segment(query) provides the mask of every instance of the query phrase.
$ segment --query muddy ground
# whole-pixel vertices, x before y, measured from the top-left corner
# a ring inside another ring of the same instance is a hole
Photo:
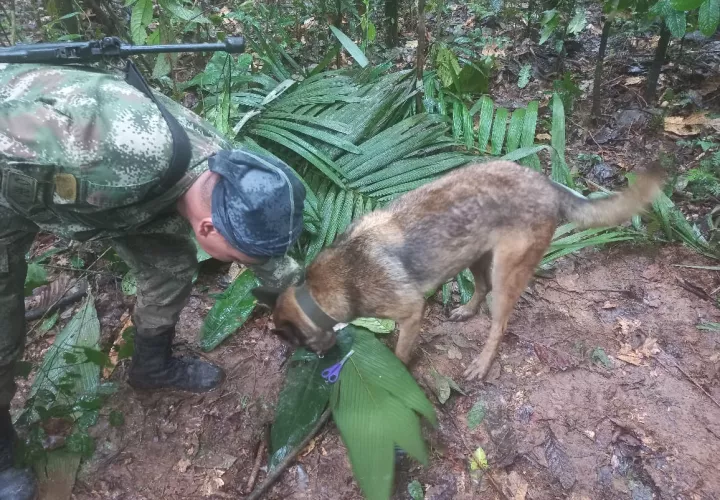
[[[720,286],[720,273],[677,266],[710,263],[678,245],[661,248],[619,248],[585,252],[561,260],[548,275],[536,278],[514,312],[498,359],[485,383],[464,383],[461,372],[480,351],[490,322],[485,313],[465,323],[449,323],[439,303],[429,310],[412,372],[436,406],[441,425],[425,429],[432,456],[427,469],[406,458],[397,466],[395,499],[408,498],[407,483],[416,479],[425,487],[427,499],[514,498],[548,499],[559,498],[674,498],[703,499],[720,498],[720,480],[715,459],[720,453],[720,409],[711,399],[720,400],[720,333],[696,329],[699,323],[720,321],[718,308],[689,290],[693,285],[709,292]],[[76,499],[241,498],[245,492],[265,423],[272,421],[274,403],[283,379],[286,350],[268,331],[268,319],[258,313],[243,330],[207,356],[228,370],[228,381],[214,393],[200,396],[138,393],[124,384],[103,413],[116,409],[125,413],[125,425],[110,428],[106,417],[93,430],[99,448],[92,460],[83,465],[73,494]],[[330,423],[268,494],[267,499],[361,499],[336,428]],[[192,297],[179,322],[179,340],[191,343],[211,302],[203,292]],[[466,395],[456,393],[442,406],[434,396],[431,368],[458,381]],[[488,455],[490,471],[483,481],[473,480],[468,471],[468,456],[480,445]],[[486,419],[473,431],[468,430],[466,415],[478,399],[486,403]],[[121,365],[111,377],[122,382],[126,365]]]

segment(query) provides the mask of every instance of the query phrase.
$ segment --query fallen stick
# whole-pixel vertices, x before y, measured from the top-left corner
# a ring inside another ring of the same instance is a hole
[[[269,427],[267,423],[258,444],[254,465],[245,490],[247,493],[251,493],[256,481],[257,477],[260,467],[263,455],[266,447],[269,443]]]
[[[719,408],[720,408],[720,403],[710,394],[691,376],[673,359],[673,365],[693,384]],[[669,367],[661,360],[658,358],[656,358],[659,363],[669,371]]]
[[[36,309],[32,309],[25,312],[25,317],[26,321],[32,321],[40,318],[46,314],[54,312],[55,310],[73,303],[79,300],[87,294],[87,284],[69,294],[47,307],[41,307]]]
[[[294,448],[286,456],[277,466],[277,467],[270,472],[265,479],[250,495],[246,497],[246,500],[258,500],[280,477],[283,473],[296,458],[299,453],[306,447],[311,440],[320,430],[330,418],[331,412],[330,408],[327,408],[314,427],[303,440]]]

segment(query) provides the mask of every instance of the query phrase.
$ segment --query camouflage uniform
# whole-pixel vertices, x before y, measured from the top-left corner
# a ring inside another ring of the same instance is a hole
[[[172,141],[168,126],[154,103],[138,90],[126,83],[122,74],[86,68],[23,64],[13,65],[0,64],[0,407],[9,405],[15,390],[12,380],[13,362],[22,355],[25,333],[23,288],[26,272],[25,256],[37,232],[42,231],[81,241],[107,239],[137,275],[138,293],[134,318],[138,335],[153,336],[174,327],[190,293],[191,281],[197,266],[195,245],[190,237],[191,227],[175,210],[176,201],[208,167],[207,159],[221,149],[232,148],[216,130],[192,112],[160,94],[155,94],[187,132],[192,148],[190,167],[180,182],[159,197],[145,200],[145,196],[167,169],[172,150]],[[271,287],[281,287],[297,276],[301,268],[290,258],[279,258],[254,268],[261,280]]]

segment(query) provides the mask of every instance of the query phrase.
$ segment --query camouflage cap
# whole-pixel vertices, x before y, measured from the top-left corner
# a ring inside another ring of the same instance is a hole
[[[305,188],[292,169],[278,159],[239,149],[230,151],[222,150],[208,159],[209,170],[219,175],[220,179],[212,191],[212,222],[220,233],[233,247],[251,257],[265,258],[283,255],[299,237],[302,231]]]

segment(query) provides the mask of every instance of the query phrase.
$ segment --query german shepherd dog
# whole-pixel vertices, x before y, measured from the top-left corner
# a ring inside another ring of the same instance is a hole
[[[451,311],[450,320],[464,321],[477,313],[488,292],[492,291],[490,333],[480,356],[473,360],[463,375],[469,380],[485,377],[496,355],[511,312],[550,244],[560,219],[574,222],[579,228],[604,227],[620,224],[643,210],[661,190],[665,177],[659,166],[637,174],[637,180],[625,190],[602,198],[588,199],[550,180],[540,173],[506,160],[464,166],[399,197],[386,207],[365,215],[357,220],[307,267],[304,282],[278,293],[258,290],[255,296],[273,309],[274,332],[294,346],[304,346],[321,355],[335,344],[334,326],[361,317],[394,319],[400,327],[395,355],[407,365],[423,318],[426,293],[434,290],[467,267],[474,275],[475,291],[469,302]]]

